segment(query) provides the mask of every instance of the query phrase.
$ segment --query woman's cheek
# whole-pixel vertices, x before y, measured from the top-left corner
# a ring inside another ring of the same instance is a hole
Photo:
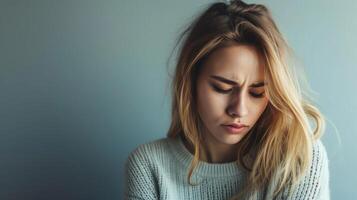
[[[212,114],[217,116],[217,115],[221,116],[225,109],[227,105],[227,96],[220,94],[216,94],[218,93],[210,95],[207,99],[208,107],[207,109],[211,111]]]

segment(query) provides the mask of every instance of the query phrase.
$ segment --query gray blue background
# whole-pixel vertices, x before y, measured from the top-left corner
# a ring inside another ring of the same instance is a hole
[[[146,1],[142,0],[104,0],[98,1],[86,0],[0,0],[0,199],[122,199],[124,163],[130,151],[140,144],[165,136],[170,122],[170,98],[169,81],[175,58],[169,59],[179,32],[200,11],[213,1],[167,0]],[[263,1],[252,1],[266,4],[271,10],[280,29],[304,66],[311,87],[316,93],[317,105],[329,120],[323,140],[329,155],[332,199],[357,199],[356,185],[357,97],[356,93],[357,33],[357,21],[355,15],[357,0],[301,0],[297,1],[275,0]]]

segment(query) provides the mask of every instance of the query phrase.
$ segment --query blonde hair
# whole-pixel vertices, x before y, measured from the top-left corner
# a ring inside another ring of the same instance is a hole
[[[194,149],[194,158],[191,163],[188,174],[188,181],[191,185],[190,179],[199,162],[202,149],[202,122],[197,113],[195,85],[204,60],[216,49],[238,44],[246,44],[255,46],[263,56],[265,61],[264,75],[267,83],[265,91],[269,99],[268,105],[256,123],[245,137],[241,140],[237,155],[237,163],[250,172],[244,189],[234,198],[255,199],[260,191],[264,190],[265,186],[270,185],[267,195],[274,199],[288,185],[294,188],[307,170],[311,162],[313,142],[320,138],[325,129],[325,121],[323,116],[313,104],[306,91],[301,89],[299,80],[296,71],[290,62],[292,57],[292,52],[273,20],[270,12],[264,5],[254,4],[247,4],[242,1],[234,0],[227,4],[222,2],[212,4],[191,24],[184,30],[179,40],[185,39],[180,49],[172,83],[172,102],[171,123],[167,136],[172,137],[182,136]],[[309,122],[309,116],[315,121],[316,126],[313,131]],[[242,158],[253,155],[251,164]]]

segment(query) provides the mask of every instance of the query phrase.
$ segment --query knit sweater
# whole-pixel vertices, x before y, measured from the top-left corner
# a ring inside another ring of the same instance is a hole
[[[244,185],[248,174],[243,168],[238,166],[235,162],[224,163],[220,164],[201,161],[197,168],[193,172],[191,179],[192,183],[199,183],[195,186],[189,185],[187,181],[188,170],[193,156],[184,145],[180,137],[175,138],[166,138],[160,139],[141,145],[131,152],[127,160],[125,167],[125,199],[132,200],[152,200],[156,199],[167,200],[189,200],[226,200],[238,193]],[[305,200],[330,200],[329,183],[329,174],[328,159],[325,147],[319,139],[313,146],[313,153],[311,165],[308,171],[302,178],[297,187],[289,198],[280,195],[278,199]],[[257,199],[267,199],[263,191],[258,194]],[[286,193],[287,189],[283,191]]]

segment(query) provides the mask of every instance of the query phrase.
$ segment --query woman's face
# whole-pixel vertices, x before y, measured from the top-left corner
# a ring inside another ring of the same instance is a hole
[[[268,103],[268,98],[266,97],[264,85],[259,83],[264,82],[264,61],[254,46],[246,45],[236,45],[219,49],[212,53],[203,64],[203,67],[198,77],[197,84],[197,105],[199,115],[204,125],[205,130],[203,134],[206,141],[208,140],[212,144],[223,144],[230,145],[237,144],[248,132],[254,125],[265,109]],[[239,130],[230,128],[224,125],[236,123],[239,123],[249,126]]]

